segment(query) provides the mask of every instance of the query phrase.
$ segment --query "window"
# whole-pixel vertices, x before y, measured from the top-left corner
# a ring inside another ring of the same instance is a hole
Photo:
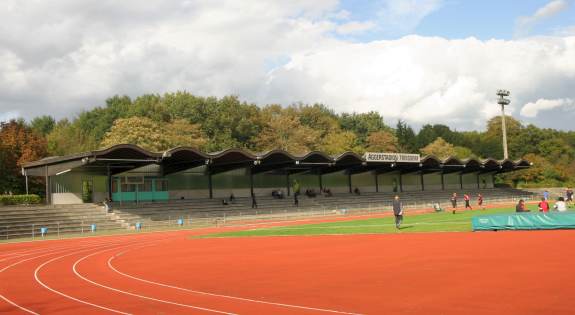
[[[168,191],[168,181],[165,179],[156,179],[156,191]]]
[[[138,187],[139,189],[139,191],[146,192],[152,192],[152,183],[153,179],[149,178],[145,178],[147,179],[144,179],[144,183]]]

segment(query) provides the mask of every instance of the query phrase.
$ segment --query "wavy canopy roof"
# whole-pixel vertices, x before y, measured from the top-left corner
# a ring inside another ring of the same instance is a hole
[[[400,170],[427,169],[431,170],[445,167],[451,169],[465,168],[469,171],[493,171],[502,172],[515,170],[521,168],[528,168],[531,164],[525,160],[512,161],[508,160],[499,161],[494,159],[478,160],[473,158],[462,160],[451,157],[442,160],[434,156],[425,156],[421,158],[420,163],[367,162],[363,157],[353,152],[345,152],[336,156],[331,156],[325,153],[317,151],[310,152],[304,155],[295,155],[282,150],[276,150],[255,154],[246,150],[234,148],[212,153],[207,153],[191,147],[179,147],[170,149],[163,152],[152,152],[131,144],[121,144],[104,149],[65,156],[51,157],[32,162],[26,163],[23,168],[27,175],[38,176],[53,175],[69,168],[106,166],[109,170],[110,165],[115,165],[119,170],[113,170],[112,173],[151,164],[160,164],[166,173],[172,173],[206,164],[215,169],[225,170],[250,165],[257,169],[267,171],[275,169],[297,166],[308,169],[313,168],[326,170],[331,169],[336,170],[356,168],[356,170],[391,169]]]

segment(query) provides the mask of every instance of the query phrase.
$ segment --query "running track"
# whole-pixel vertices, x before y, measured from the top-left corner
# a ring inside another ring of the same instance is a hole
[[[214,239],[189,239],[198,230],[12,244],[0,244],[0,314],[310,314],[575,314],[575,258],[572,253],[575,231],[451,233],[427,233],[372,235]]]

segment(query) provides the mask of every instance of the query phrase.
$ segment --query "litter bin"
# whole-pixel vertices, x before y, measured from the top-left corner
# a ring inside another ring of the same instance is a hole
[[[97,227],[96,224],[91,224],[91,232],[96,232]]]
[[[185,221],[181,218],[177,220],[177,224],[181,226],[183,226],[184,222]]]
[[[40,230],[41,236],[44,237],[45,235],[46,233],[47,235],[48,229],[47,227],[41,227]]]
[[[135,229],[137,230],[141,230],[142,227],[142,223],[139,222],[135,224]]]

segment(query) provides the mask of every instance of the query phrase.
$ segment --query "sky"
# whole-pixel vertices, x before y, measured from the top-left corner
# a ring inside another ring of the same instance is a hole
[[[505,111],[526,124],[574,131],[575,107],[575,0],[340,0],[146,0],[51,0],[2,0],[0,7],[0,121],[21,117],[29,120],[41,115],[51,115],[57,119],[71,118],[85,110],[104,105],[107,98],[116,95],[138,96],[143,94],[185,91],[201,96],[237,95],[241,100],[258,104],[323,103],[337,112],[358,112],[377,111],[393,126],[400,118],[415,127],[428,123],[442,123],[458,130],[484,130],[486,120],[499,113],[495,92],[499,89],[511,90],[511,103]]]

